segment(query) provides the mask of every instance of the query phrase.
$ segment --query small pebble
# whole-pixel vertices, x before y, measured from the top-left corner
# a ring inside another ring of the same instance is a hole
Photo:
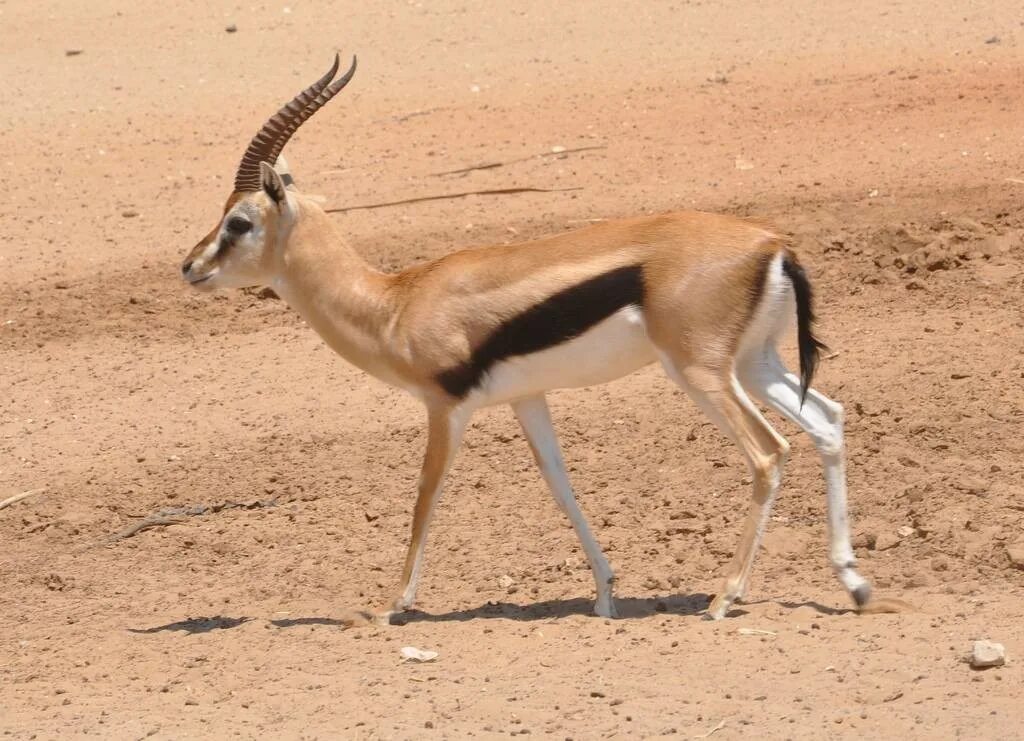
[[[237,28],[236,24],[232,23],[228,24],[225,28],[226,33],[233,33],[237,32]]]

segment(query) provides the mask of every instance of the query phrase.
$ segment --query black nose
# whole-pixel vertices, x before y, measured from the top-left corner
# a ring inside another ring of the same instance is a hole
[[[183,275],[187,276],[193,263],[191,260],[186,260],[181,267],[181,271]]]

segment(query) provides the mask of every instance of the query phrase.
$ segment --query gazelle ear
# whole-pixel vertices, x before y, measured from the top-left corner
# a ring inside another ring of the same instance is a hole
[[[261,186],[264,191],[279,207],[284,200],[286,188],[280,176],[271,165],[264,161],[260,162],[261,180]]]
[[[277,158],[274,164],[274,169],[280,176],[283,183],[288,190],[296,191],[295,183],[288,164],[283,154],[277,156]]]

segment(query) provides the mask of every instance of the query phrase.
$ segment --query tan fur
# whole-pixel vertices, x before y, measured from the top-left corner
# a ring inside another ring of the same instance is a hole
[[[336,351],[369,373],[430,398],[447,396],[434,377],[467,359],[474,348],[501,323],[560,290],[624,265],[642,264],[649,293],[645,313],[649,334],[656,344],[675,347],[674,354],[688,363],[703,359],[720,364],[728,361],[748,320],[762,258],[776,254],[785,245],[775,233],[735,218],[700,212],[688,212],[607,222],[569,233],[525,243],[468,249],[389,275],[374,271],[346,245],[331,219],[315,201],[290,192],[296,210],[295,225],[286,243],[268,249],[274,256],[265,283],[274,287],[277,275],[296,287],[289,301]],[[263,194],[233,194],[225,214],[242,199],[253,199],[265,207]],[[195,260],[217,228],[189,254]],[[274,219],[274,209],[266,209],[268,222]]]

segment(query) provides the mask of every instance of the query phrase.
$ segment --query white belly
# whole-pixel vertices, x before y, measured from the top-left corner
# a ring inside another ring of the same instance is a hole
[[[628,374],[656,360],[655,349],[648,338],[642,313],[638,308],[631,306],[619,311],[575,339],[536,353],[513,357],[498,363],[486,374],[481,385],[466,399],[472,406],[484,406],[506,402],[538,394],[551,389],[581,387],[605,383]]]

